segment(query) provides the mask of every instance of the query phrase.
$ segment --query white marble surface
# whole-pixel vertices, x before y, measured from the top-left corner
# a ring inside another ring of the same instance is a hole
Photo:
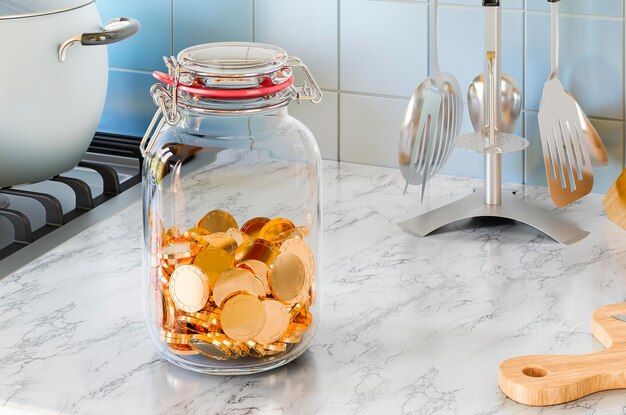
[[[591,311],[604,304],[626,301],[626,233],[604,217],[599,194],[555,213],[591,232],[590,237],[571,247],[560,246],[526,226],[504,222],[494,226],[483,220],[463,224],[421,240],[403,233],[394,223],[424,209],[439,206],[468,194],[480,182],[445,176],[436,177],[427,193],[428,204],[419,208],[418,187],[403,197],[401,176],[393,169],[326,162],[324,174],[325,255],[322,323],[312,347],[298,361],[267,374],[239,377],[213,377],[187,372],[158,359],[147,339],[141,316],[140,271],[141,204],[137,203],[116,216],[91,228],[0,282],[0,413],[141,414],[474,414],[626,414],[626,390],[600,393],[570,404],[541,409],[523,406],[506,398],[497,387],[498,362],[511,356],[541,353],[585,353],[602,348],[590,335]],[[525,188],[526,196],[534,205],[550,209],[545,189]]]

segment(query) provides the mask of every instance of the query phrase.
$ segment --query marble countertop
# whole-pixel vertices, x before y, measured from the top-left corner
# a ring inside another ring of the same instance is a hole
[[[456,224],[422,240],[404,233],[395,224],[413,215],[463,197],[482,182],[441,175],[432,180],[425,205],[419,205],[419,187],[402,196],[402,178],[396,170],[344,163],[324,162],[324,235],[323,314],[320,329],[310,349],[295,362],[266,374],[236,377],[214,377],[188,372],[159,359],[148,341],[141,315],[141,206],[139,202],[117,215],[89,229],[0,281],[0,413],[141,414],[495,414],[626,414],[626,391],[603,392],[566,405],[543,409],[523,406],[506,398],[497,386],[497,371],[500,361],[517,355],[585,353],[602,349],[591,335],[591,313],[601,305],[626,301],[626,233],[604,217],[600,195],[592,195],[562,211],[551,208],[546,189],[526,187],[523,192],[528,201],[592,232],[589,237],[570,247],[561,246],[526,225],[478,220]]]

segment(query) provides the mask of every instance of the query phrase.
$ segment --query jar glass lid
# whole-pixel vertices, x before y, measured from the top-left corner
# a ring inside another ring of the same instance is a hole
[[[178,54],[177,59],[182,70],[210,77],[229,77],[234,78],[258,76],[273,73],[282,69],[287,64],[288,56],[284,50],[275,46],[259,43],[233,42],[220,42],[193,46],[183,50]]]
[[[175,57],[163,57],[169,72],[153,71],[153,76],[161,82],[152,86],[151,95],[169,124],[174,126],[180,119],[178,106],[206,113],[235,114],[259,111],[284,106],[294,99],[311,101],[317,103],[321,101],[322,93],[307,67],[299,58],[289,55],[281,48],[267,44],[235,42],[224,42],[198,45],[183,50]],[[299,69],[304,77],[302,85],[295,85],[293,68]]]

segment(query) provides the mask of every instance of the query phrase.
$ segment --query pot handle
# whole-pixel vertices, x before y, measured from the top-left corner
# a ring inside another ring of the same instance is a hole
[[[67,61],[67,55],[69,48],[78,43],[84,46],[95,45],[105,45],[118,42],[130,37],[135,34],[140,30],[140,23],[136,20],[131,18],[121,17],[108,21],[100,32],[92,33],[85,33],[73,36],[61,44],[58,51],[58,60],[62,63]]]

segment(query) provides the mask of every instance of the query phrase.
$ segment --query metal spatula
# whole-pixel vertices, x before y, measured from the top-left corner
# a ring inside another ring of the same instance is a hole
[[[558,0],[547,0],[551,3],[552,13],[552,72],[544,88],[538,116],[546,172],[551,198],[557,207],[563,207],[583,197],[591,192],[594,180],[591,162],[588,150],[584,142],[584,131],[580,121],[579,113],[576,101],[565,89],[558,78],[558,49],[559,45],[558,10]]]

